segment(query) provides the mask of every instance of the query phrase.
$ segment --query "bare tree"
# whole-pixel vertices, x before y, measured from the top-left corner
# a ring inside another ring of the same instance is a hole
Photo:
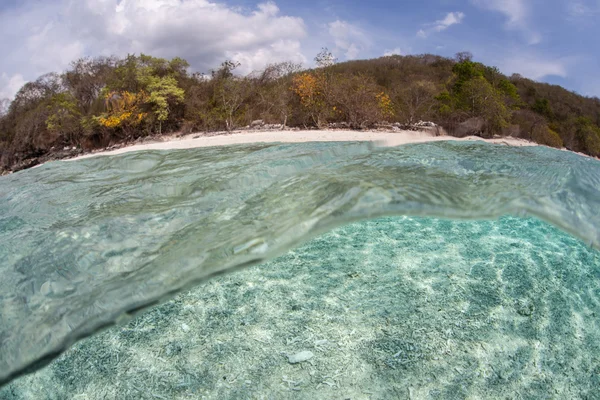
[[[512,120],[513,123],[519,126],[519,136],[524,139],[532,140],[536,133],[542,130],[548,129],[547,126],[547,120],[542,116],[530,110],[525,109],[521,110],[518,110],[514,112]]]
[[[473,57],[473,55],[472,53],[467,51],[462,51],[464,52],[460,52],[456,53],[455,58],[456,61],[459,62],[472,61]]]
[[[293,94],[290,89],[291,83],[290,79],[292,75],[302,70],[301,64],[288,61],[280,63],[268,65],[258,79],[258,83],[260,86],[257,91],[260,104],[264,107],[264,113],[267,115],[273,115],[279,118],[284,128],[286,127],[288,118],[291,112],[291,101]]]
[[[20,112],[25,111],[34,107],[42,100],[49,98],[54,95],[65,91],[62,78],[59,74],[54,73],[50,73],[41,76],[35,81],[26,83],[17,93],[11,106]]]
[[[381,121],[384,116],[380,101],[381,91],[374,78],[365,75],[341,74],[335,76],[335,80],[332,86],[328,101],[333,110],[336,115],[334,117],[341,117],[347,121],[351,127],[360,129],[372,126]]]
[[[317,54],[317,55],[314,60],[319,68],[328,67],[333,65],[336,64],[337,60],[334,56],[328,49],[329,48],[322,48],[321,52]]]
[[[231,77],[224,80],[218,84],[217,95],[223,112],[227,130],[230,131],[235,128],[235,118],[237,113],[242,107],[248,95],[250,87],[247,80],[243,78]]]
[[[438,90],[433,82],[429,81],[420,80],[418,81],[413,81],[397,89],[397,93],[396,97],[399,103],[403,115],[401,116],[409,123],[416,122],[417,119],[423,119],[428,118],[434,105],[436,104],[435,97],[438,93]]]
[[[108,58],[100,57],[95,59],[87,58],[82,58],[72,63],[71,68],[63,74],[63,80],[67,88],[77,101],[83,113],[86,114],[90,111],[95,101],[99,98],[101,90],[105,87],[111,73],[117,64],[116,58]]]

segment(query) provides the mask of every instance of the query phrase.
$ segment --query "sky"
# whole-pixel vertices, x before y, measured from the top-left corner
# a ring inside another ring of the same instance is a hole
[[[314,56],[326,46],[340,61],[378,57],[393,54],[401,55],[431,53],[451,57],[458,52],[469,50],[477,61],[496,66],[505,74],[519,73],[529,78],[562,86],[586,96],[600,96],[600,23],[600,0],[375,0],[350,2],[339,0],[283,0],[261,2],[238,0],[0,0],[0,98],[12,98],[24,83],[45,73],[64,71],[72,61],[84,56],[144,54],[169,58],[177,56],[188,59],[194,71],[208,72],[227,59],[240,62],[242,74],[260,69],[270,63],[289,60],[302,63],[307,67],[314,65]]]

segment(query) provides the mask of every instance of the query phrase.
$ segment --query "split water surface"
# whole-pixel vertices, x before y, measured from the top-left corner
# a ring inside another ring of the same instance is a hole
[[[0,362],[1,398],[354,398],[600,398],[600,183],[600,161],[542,147],[517,148],[479,143],[440,142],[387,148],[358,143],[267,144],[134,153],[69,162],[54,162],[0,179]],[[301,363],[289,362],[299,353],[307,356]]]

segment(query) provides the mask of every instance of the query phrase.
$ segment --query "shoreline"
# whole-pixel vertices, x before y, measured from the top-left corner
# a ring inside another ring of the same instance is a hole
[[[461,138],[450,136],[436,136],[425,131],[363,131],[341,130],[280,130],[258,131],[245,130],[241,131],[219,133],[208,136],[198,133],[194,133],[181,136],[167,136],[162,140],[157,140],[146,143],[126,145],[115,149],[105,149],[62,160],[60,161],[72,161],[101,156],[122,154],[136,151],[151,150],[163,150],[184,149],[254,143],[292,143],[315,142],[337,142],[362,141],[373,142],[380,146],[387,147],[393,147],[407,144],[443,141],[482,141],[495,144],[503,144],[516,147],[529,146],[539,146],[539,144],[527,140],[508,137],[488,139],[472,136]]]

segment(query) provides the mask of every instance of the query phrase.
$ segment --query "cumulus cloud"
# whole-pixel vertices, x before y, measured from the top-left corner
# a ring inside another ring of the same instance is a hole
[[[506,28],[510,30],[518,30],[524,33],[529,44],[538,44],[542,39],[540,33],[530,28],[529,16],[531,11],[530,6],[531,3],[527,0],[470,0],[476,5],[482,8],[501,13],[507,17]]]
[[[402,52],[400,48],[398,47],[395,48],[391,50],[385,50],[384,52],[384,56],[401,55],[402,55]]]
[[[263,67],[268,63],[287,60],[298,62],[306,61],[300,50],[301,41],[306,35],[305,25],[301,18],[282,15],[274,2],[259,3],[254,10],[245,11],[208,0],[53,0],[41,2],[31,0],[18,8],[3,12],[0,16],[1,31],[5,38],[0,48],[6,56],[0,65],[0,72],[12,76],[18,72],[27,79],[34,79],[40,74],[51,71],[62,71],[72,60],[85,55],[114,55],[123,56],[129,53],[144,53],[167,58],[178,56],[185,58],[198,70],[207,70],[215,67],[226,58],[232,58],[242,63],[240,70],[243,74]]]
[[[349,60],[357,58],[359,54],[368,48],[370,44],[367,36],[361,29],[346,21],[337,20],[328,24],[329,33],[333,39],[337,50],[344,52],[345,58]]]
[[[447,29],[453,25],[460,24],[465,19],[465,14],[461,12],[450,12],[442,19],[429,24],[427,24],[427,28],[419,30],[417,33],[417,37],[426,38],[432,33],[436,33],[441,32]]]
[[[0,100],[5,99],[12,99],[16,93],[26,82],[25,78],[20,74],[16,74],[9,76],[5,73],[0,74]]]

